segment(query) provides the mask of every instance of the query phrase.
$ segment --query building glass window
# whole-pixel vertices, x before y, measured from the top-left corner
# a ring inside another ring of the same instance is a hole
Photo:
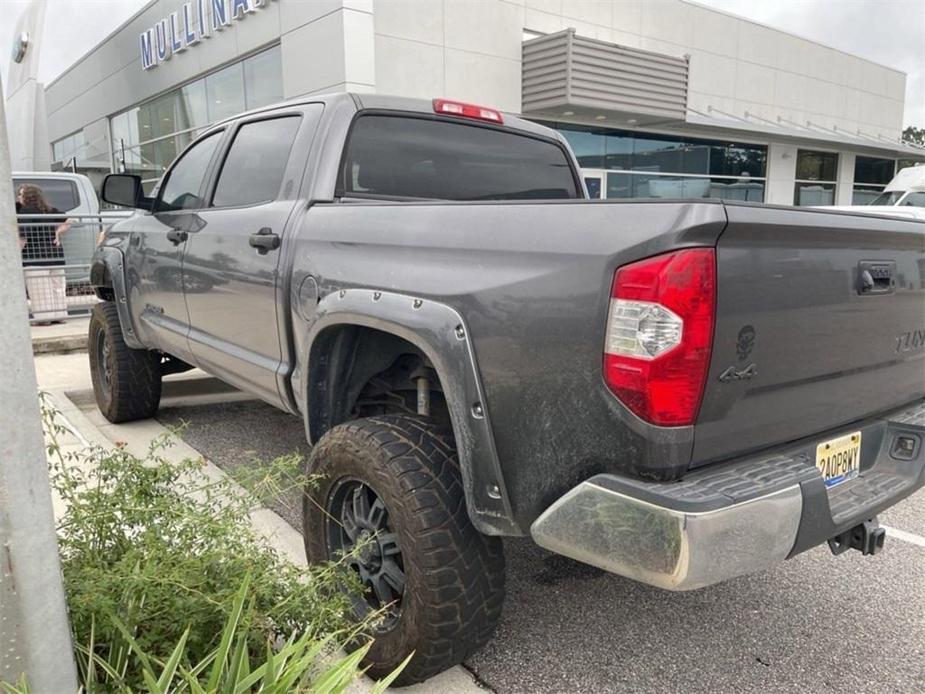
[[[205,82],[208,104],[208,113],[210,121],[215,122],[235,115],[246,110],[244,94],[243,68],[241,63],[236,63],[206,77]]]
[[[897,173],[904,168],[912,167],[919,165],[924,165],[922,161],[904,158],[902,158],[897,160],[895,170]]]
[[[82,130],[60,139],[52,143],[52,153],[54,162],[62,165],[66,165],[74,159],[81,156],[86,146],[86,142],[84,134]]]
[[[561,130],[573,151],[580,165],[584,168],[604,168],[607,139],[601,131],[574,129],[570,128]]]
[[[183,114],[182,119],[187,128],[201,128],[207,126],[210,122],[208,115],[206,88],[204,79],[183,86],[180,90],[180,105]]]
[[[794,191],[794,206],[809,206],[834,205],[835,198],[838,164],[838,153],[805,150],[797,150],[796,179]]]
[[[599,190],[608,198],[715,198],[760,202],[764,200],[767,156],[767,146],[706,140],[646,133],[634,133],[569,124],[545,123],[560,131],[570,144],[582,168],[603,170],[595,173],[595,193]]]
[[[893,178],[896,162],[892,159],[876,158],[857,156],[855,161],[854,182],[852,200],[852,205],[865,205],[869,204],[882,193],[886,185]]]
[[[110,122],[113,149],[112,156],[115,170],[141,176],[146,191],[150,191],[171,162],[182,151],[211,124],[244,111],[282,100],[282,73],[280,49],[277,45],[111,117]]]
[[[283,99],[282,74],[279,68],[281,63],[280,48],[277,46],[247,59],[243,62],[246,109],[251,109],[275,103]]]

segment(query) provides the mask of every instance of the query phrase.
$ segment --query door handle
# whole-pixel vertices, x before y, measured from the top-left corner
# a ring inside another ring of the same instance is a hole
[[[266,255],[269,251],[279,248],[280,244],[280,237],[276,234],[272,232],[271,228],[267,227],[263,227],[254,234],[249,237],[249,245],[255,248],[260,255]]]
[[[184,230],[176,229],[172,229],[167,232],[166,236],[174,245],[178,245],[184,242],[188,237],[188,233]]]

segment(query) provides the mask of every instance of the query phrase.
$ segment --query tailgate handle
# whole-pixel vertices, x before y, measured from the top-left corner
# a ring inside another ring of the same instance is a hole
[[[896,266],[895,261],[861,261],[858,266],[857,290],[859,294],[864,295],[889,294],[894,292],[896,282],[895,275]]]

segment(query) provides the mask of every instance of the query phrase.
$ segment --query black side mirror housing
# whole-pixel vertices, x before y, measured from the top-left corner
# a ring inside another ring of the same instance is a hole
[[[104,179],[101,188],[101,197],[105,202],[116,205],[151,211],[153,199],[145,197],[140,177],[136,175],[124,174],[109,174]]]

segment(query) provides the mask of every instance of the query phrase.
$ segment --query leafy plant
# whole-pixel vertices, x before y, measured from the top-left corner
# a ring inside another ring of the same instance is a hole
[[[246,603],[251,580],[248,575],[237,592],[218,645],[195,665],[185,666],[188,660],[186,649],[189,627],[183,634],[165,662],[153,658],[142,649],[128,628],[119,619],[113,619],[122,637],[121,650],[136,656],[146,691],[152,694],[188,692],[192,694],[241,694],[245,692],[261,692],[267,694],[288,694],[292,692],[335,693],[343,692],[357,676],[360,662],[368,650],[368,644],[324,666],[319,665],[331,648],[336,635],[318,639],[305,634],[291,637],[286,643],[276,649],[268,645],[258,664],[250,652],[247,634],[240,633],[241,619],[247,612]],[[114,692],[131,692],[131,688],[111,685],[121,681],[122,675],[113,663],[98,653],[92,644],[78,649],[85,658],[81,665],[91,669],[92,678],[83,677],[88,693],[103,687]],[[401,672],[400,668],[373,686],[371,694],[381,694]]]
[[[130,454],[124,447],[67,452],[58,444],[63,427],[50,407],[42,407],[48,441],[52,488],[68,508],[58,525],[59,547],[80,676],[87,692],[169,691],[210,692],[287,691],[340,691],[353,676],[366,650],[364,646],[320,673],[317,665],[346,643],[364,642],[370,624],[352,625],[351,598],[361,588],[344,561],[302,569],[289,563],[253,530],[248,517],[259,499],[230,480],[210,481],[202,473],[200,461],[168,462],[160,454],[171,443],[169,436],[156,439],[143,459]],[[299,461],[292,458],[272,464],[260,479],[260,497],[294,481]],[[282,682],[295,687],[281,690]]]

